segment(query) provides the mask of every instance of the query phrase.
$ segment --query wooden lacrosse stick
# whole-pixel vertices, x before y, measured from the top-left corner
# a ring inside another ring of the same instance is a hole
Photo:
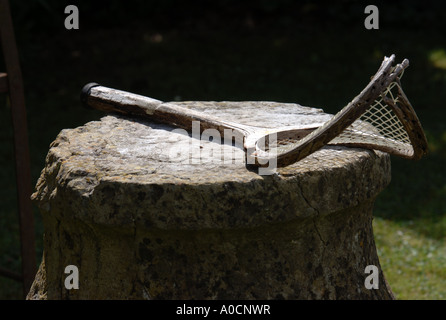
[[[300,160],[328,144],[339,144],[380,150],[410,159],[418,159],[427,152],[427,142],[419,120],[401,88],[399,78],[409,63],[407,59],[393,67],[394,55],[385,57],[379,69],[365,89],[331,119],[319,127],[279,128],[273,130],[244,125],[219,119],[206,114],[150,98],[101,86],[96,83],[87,84],[82,90],[81,99],[85,105],[99,110],[143,117],[152,120],[176,126],[191,131],[193,121],[199,121],[201,130],[212,128],[224,135],[226,130],[232,130],[235,137],[239,136],[243,138],[247,164],[253,164],[261,167],[272,166],[283,167]],[[396,86],[398,93],[394,95],[391,90]],[[367,116],[365,120],[360,120],[363,115]],[[386,109],[385,114],[379,109]],[[397,134],[391,132],[397,130]]]

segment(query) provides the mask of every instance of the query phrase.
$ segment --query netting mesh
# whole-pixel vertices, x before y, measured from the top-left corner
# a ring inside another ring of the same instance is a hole
[[[329,144],[371,148],[411,157],[414,152],[409,136],[402,123],[395,113],[394,109],[397,104],[400,103],[399,99],[404,99],[402,95],[398,93],[401,89],[398,79],[392,82],[355,122],[348,127],[335,138],[329,142]],[[266,140],[258,141],[257,147],[260,152],[267,152],[271,155],[283,154],[296,148],[303,142],[299,139],[282,137],[271,135]],[[306,139],[311,138],[317,131],[313,131]]]
[[[352,144],[361,145],[380,146],[386,149],[392,149],[402,154],[409,155],[413,154],[413,148],[410,141],[409,136],[403,125],[393,110],[393,106],[399,103],[399,96],[397,91],[401,89],[397,82],[392,82],[374,103],[368,109],[364,114],[349,127],[338,136],[331,141],[330,144],[340,144],[347,145]]]

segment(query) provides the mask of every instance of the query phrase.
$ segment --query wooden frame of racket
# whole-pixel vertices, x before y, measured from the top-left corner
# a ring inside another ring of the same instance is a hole
[[[320,149],[339,135],[355,121],[361,117],[368,109],[382,94],[386,92],[388,86],[395,81],[398,83],[398,103],[389,105],[401,122],[408,135],[414,151],[411,155],[399,153],[395,150],[385,146],[376,147],[376,145],[360,144],[356,142],[351,144],[355,146],[383,151],[398,155],[405,158],[418,160],[427,152],[427,141],[424,132],[417,116],[414,110],[402,89],[399,78],[405,69],[409,66],[409,61],[405,59],[394,67],[392,66],[396,56],[392,55],[389,57],[385,57],[380,67],[375,75],[361,93],[354,98],[350,103],[341,110],[331,119],[300,140],[297,146],[288,152],[279,154],[273,158],[264,158],[261,156],[252,156],[255,160],[257,166],[267,166],[271,160],[276,162],[277,167],[281,167],[289,165],[298,161]],[[349,145],[347,142],[342,145]]]
[[[244,148],[246,152],[246,165],[259,167],[281,167],[289,165],[298,161],[331,143],[336,144],[333,140],[343,132],[354,122],[360,118],[375,102],[379,97],[384,97],[390,84],[394,82],[398,84],[397,104],[393,101],[385,101],[399,119],[408,135],[413,150],[413,154],[405,153],[385,145],[367,143],[355,141],[340,143],[343,145],[359,147],[384,151],[407,158],[418,159],[427,152],[427,141],[420,123],[410,103],[402,90],[399,78],[409,63],[407,59],[393,67],[394,55],[390,57],[385,57],[378,71],[361,93],[328,121],[319,127],[293,128],[288,129],[280,128],[268,134],[256,131],[254,127],[250,127],[216,118],[209,115],[154,99],[100,86],[96,83],[90,83],[84,86],[81,93],[81,100],[85,106],[108,112],[114,112],[150,118],[163,123],[168,123],[187,130],[191,130],[193,121],[200,121],[200,130],[210,128],[216,129],[222,134],[226,128],[232,129],[237,133],[244,136]],[[266,146],[275,139],[280,141],[289,140],[293,141],[289,150],[280,153],[270,152],[265,152]],[[384,137],[378,137],[381,141],[387,139]]]

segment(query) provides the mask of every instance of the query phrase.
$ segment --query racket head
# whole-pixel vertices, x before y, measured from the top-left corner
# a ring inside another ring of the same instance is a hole
[[[414,110],[403,91],[399,79],[405,69],[409,66],[409,61],[405,58],[400,65],[392,66],[395,57],[393,54],[390,58],[385,57],[378,71],[364,90],[330,120],[320,127],[312,131],[299,132],[295,134],[291,131],[285,132],[275,132],[259,138],[255,144],[255,150],[250,152],[257,166],[264,166],[273,160],[279,168],[298,161],[328,144],[338,144],[380,150],[409,159],[420,159],[427,151],[427,141],[423,130]],[[367,129],[359,132],[353,130],[359,119],[371,106],[375,106],[379,100],[388,103],[400,125],[399,130],[407,136],[407,140],[401,145],[389,143],[389,138],[375,131],[373,124],[363,126]],[[399,91],[391,99],[386,97],[390,91],[388,87],[395,87]],[[367,136],[371,136],[368,140],[363,138]],[[371,125],[371,130],[366,127]]]
[[[386,152],[403,158],[417,160],[428,152],[428,143],[421,124],[415,111],[410,103],[401,86],[400,77],[398,77],[389,86],[384,94],[356,121],[351,126],[330,142],[330,144],[358,147],[378,150]]]

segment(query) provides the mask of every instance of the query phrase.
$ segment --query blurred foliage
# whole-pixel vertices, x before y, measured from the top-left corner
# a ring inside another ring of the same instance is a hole
[[[434,50],[430,53],[429,58],[433,65],[438,68],[445,69],[446,69],[446,53],[445,49],[436,49],[438,50]]]
[[[380,263],[387,281],[390,285],[397,299],[422,300],[430,300],[435,299],[442,300],[446,299],[446,270],[444,267],[446,264],[446,245],[440,240],[431,238],[431,237],[419,234],[411,228],[410,224],[402,224],[380,218],[374,220],[374,231],[378,254],[380,257]],[[412,225],[416,223],[412,221]]]

